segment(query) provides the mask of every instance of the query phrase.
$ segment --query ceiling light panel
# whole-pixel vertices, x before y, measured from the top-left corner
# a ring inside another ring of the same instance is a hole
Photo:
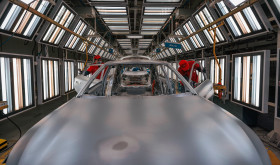
[[[111,29],[110,30],[114,31],[118,31],[121,30],[119,31],[124,30],[128,31],[129,29],[129,27],[127,26],[107,26]]]
[[[71,35],[67,41],[64,47],[67,48],[71,49],[75,49],[76,46],[80,39],[80,38],[72,34]],[[74,32],[81,36],[83,35],[85,31],[88,26],[83,20],[79,20],[78,24],[75,27],[73,32]]]
[[[187,41],[185,40],[181,42],[182,45],[184,50],[186,51],[190,51],[191,49],[191,48]],[[182,31],[179,29],[174,33],[177,35],[183,35]]]
[[[199,48],[204,47],[204,43],[203,42],[198,34],[195,35],[190,38],[190,40],[191,42],[195,48]],[[196,30],[193,25],[191,21],[190,20],[186,22],[183,26],[183,27],[185,31],[188,36],[195,32],[196,32]]]
[[[89,0],[92,2],[125,2],[125,0]]]
[[[51,45],[58,46],[60,43],[65,34],[65,30],[61,29],[61,28],[53,24],[50,24],[45,30],[44,32],[41,32],[40,37],[37,37],[38,41],[44,43],[50,44]],[[55,21],[67,28],[72,24],[74,19],[76,15],[69,7],[64,4],[62,4],[59,8],[57,12],[54,16],[53,18],[54,20]]]
[[[104,22],[107,24],[128,24],[128,18],[103,18]]]
[[[144,10],[144,15],[170,15],[173,11],[175,8],[176,7],[145,7]]]
[[[89,50],[88,48],[88,53],[91,54],[92,54],[96,47],[95,45],[90,45]],[[94,39],[93,43],[97,45],[99,42],[101,38],[102,37],[98,37]]]
[[[178,3],[182,0],[146,0],[146,2],[159,3]]]
[[[194,16],[194,17],[200,28],[202,28],[211,23],[214,21],[214,18],[207,7],[206,5],[199,10],[198,11]],[[216,43],[218,43],[226,41],[224,35],[222,33],[220,28],[217,28],[216,31]],[[204,30],[203,32],[205,35],[210,44],[213,44],[214,36],[214,32],[213,30],[209,32],[207,31],[209,30]],[[216,25],[213,25],[212,28],[216,27]]]
[[[5,10],[3,14],[0,19],[0,31],[4,34],[12,35],[25,39],[32,40],[42,20],[41,18],[22,8],[7,1],[7,5],[3,5],[6,7],[0,11]],[[22,1],[25,3],[29,3],[30,8],[33,8],[39,12],[45,15],[47,14],[51,5],[48,1],[38,0],[32,2],[26,1]]]
[[[85,52],[87,44],[84,42],[82,42],[78,49],[79,52]],[[94,33],[93,29],[90,29],[87,34],[88,35],[94,35],[95,31]],[[93,37],[87,37],[87,40],[92,42],[94,39]]]
[[[145,30],[149,30],[147,31],[151,30],[149,31],[155,31],[155,30],[159,31],[160,30],[162,26],[147,26],[143,25],[142,27],[142,31]]]
[[[172,37],[169,37],[169,41],[175,43],[177,43],[176,39]],[[179,54],[182,53],[182,49],[176,49],[176,50]]]
[[[141,35],[156,35],[158,32],[159,31],[141,31]]]
[[[166,22],[167,18],[157,19],[159,18],[143,18],[143,24],[164,24]]]
[[[127,12],[126,7],[103,7],[95,6],[95,7],[97,11],[100,15],[127,15]]]
[[[226,24],[229,28],[230,31],[235,39],[243,37],[262,32],[266,31],[266,30],[261,20],[259,15],[255,10],[253,7],[248,7],[243,10],[231,16],[226,19]],[[231,11],[225,4],[223,1],[220,2],[216,4],[216,6],[221,16],[225,15]]]

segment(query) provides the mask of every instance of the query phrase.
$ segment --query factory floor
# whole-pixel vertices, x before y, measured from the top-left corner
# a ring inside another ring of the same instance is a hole
[[[17,115],[11,118],[19,125],[21,129],[23,134],[35,124],[47,115],[60,106],[76,95],[75,91],[67,96],[62,96],[54,101],[39,106],[34,109],[25,112]],[[0,121],[0,139],[4,139],[8,140],[9,145],[13,144],[18,139],[19,133],[15,126],[11,124],[8,120],[2,120],[4,121]],[[272,146],[263,140],[265,137],[268,133],[268,132],[258,127],[253,127],[255,128],[252,128],[258,136],[262,139],[264,143],[264,144],[268,150],[269,155],[272,161],[272,165],[280,165],[280,149]],[[7,151],[0,154],[0,165],[7,156],[10,150]]]

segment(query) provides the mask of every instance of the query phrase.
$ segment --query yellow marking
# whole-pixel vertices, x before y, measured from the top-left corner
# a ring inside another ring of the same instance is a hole
[[[280,165],[280,161],[274,153],[270,150],[268,150],[268,154],[270,158],[272,165]]]

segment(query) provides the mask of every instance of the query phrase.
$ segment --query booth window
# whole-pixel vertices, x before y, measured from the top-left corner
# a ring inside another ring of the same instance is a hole
[[[0,20],[0,28],[1,32],[17,36],[26,39],[32,40],[42,20],[39,16],[37,16],[26,10],[14,4],[10,3],[8,3],[7,7],[3,10],[5,10]],[[48,11],[51,5],[48,1],[42,0],[36,0],[31,2],[27,0],[23,0],[21,1],[27,4],[32,8],[45,15]]]
[[[65,34],[65,30],[62,29],[53,24],[51,24],[48,28],[46,32],[43,37],[43,42],[44,42],[55,45],[59,45],[60,42]],[[55,21],[67,28],[69,28],[69,27],[73,20],[75,16],[75,14],[71,11],[64,5],[63,4],[56,15],[55,14],[54,21]]]
[[[34,84],[33,67],[33,58],[25,56],[25,57],[16,56],[14,57],[7,57],[9,56],[0,57],[0,87],[1,85],[0,94],[0,100],[7,101],[8,103],[8,108],[4,109],[5,114],[11,113],[29,108],[34,106],[34,87],[33,82]]]
[[[43,102],[46,101],[47,101],[60,95],[59,78],[59,60],[49,59],[44,59],[46,58],[42,59],[42,74],[43,98]]]
[[[231,16],[226,19],[226,23],[230,29],[231,33],[232,33],[234,38],[238,38],[265,31],[265,27],[264,29],[262,22],[260,20],[259,16],[253,7],[247,7],[241,11]],[[221,15],[225,15],[230,12],[230,10],[225,4],[222,0],[221,2],[220,2],[216,4],[217,8]]]
[[[269,57],[269,54],[262,52],[254,52],[256,53],[238,54],[233,56],[233,78],[234,76],[233,83],[233,89],[232,100],[238,103],[249,107],[256,110],[263,111],[264,106],[267,106],[267,97],[268,79],[269,81],[268,75],[264,75],[268,69],[269,65],[267,58]]]
[[[211,58],[210,61],[210,80],[211,80],[213,84],[218,84],[219,82],[219,76],[220,72],[218,64],[214,58]],[[220,65],[221,69],[221,85],[226,85],[225,82],[226,81],[225,78],[227,73],[226,72],[226,57],[218,57],[218,61]],[[216,89],[215,94],[218,94],[218,92]]]
[[[202,28],[209,24],[213,22],[214,20],[213,16],[211,15],[209,9],[207,7],[203,7],[201,11],[200,9],[198,12],[194,17],[198,24],[200,28]],[[210,43],[211,44],[213,44],[214,36],[214,32],[213,30],[209,32],[208,30],[203,30],[203,32]],[[222,42],[226,40],[225,39],[220,29],[221,28],[217,28],[216,31],[216,43]],[[217,25],[213,25],[212,28],[216,27],[218,26]]]
[[[80,38],[72,34],[71,35],[67,41],[65,45],[66,48],[75,49],[76,46],[80,39]],[[75,28],[74,27],[74,32],[81,36],[82,36],[84,32],[88,26],[84,21],[80,20],[79,21]]]
[[[72,91],[74,88],[74,77],[75,79],[74,70],[74,61],[64,61],[64,70],[65,86],[65,93]]]

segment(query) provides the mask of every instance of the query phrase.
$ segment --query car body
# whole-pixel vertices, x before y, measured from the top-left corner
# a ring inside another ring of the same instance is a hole
[[[93,75],[77,96],[51,113],[34,126],[20,139],[11,152],[6,165],[50,165],[73,165],[80,164],[85,165],[89,164],[94,165],[207,165],[270,165],[270,161],[265,148],[255,133],[241,121],[215,104],[201,96],[200,93],[206,96],[205,91],[209,91],[200,86],[194,89],[188,83],[168,62],[145,60],[122,60],[124,61],[107,62]],[[116,82],[121,81],[122,69],[135,65],[150,68],[151,87],[139,87],[132,92],[129,87],[123,87]],[[92,87],[91,84],[99,73],[106,67],[108,68],[102,81]],[[168,70],[176,74],[176,78],[170,78]],[[157,69],[162,69],[164,73],[160,73]],[[179,88],[180,84],[184,87]]]

